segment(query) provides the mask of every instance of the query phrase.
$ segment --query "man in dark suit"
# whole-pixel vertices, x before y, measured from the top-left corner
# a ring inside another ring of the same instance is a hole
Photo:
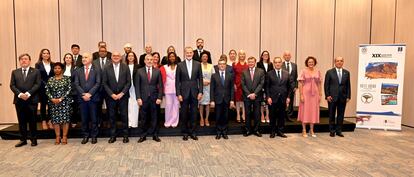
[[[282,69],[282,59],[279,57],[275,57],[273,62],[274,70],[269,71],[267,75],[266,82],[266,89],[267,102],[270,106],[269,111],[270,109],[270,123],[272,131],[271,130],[270,138],[274,138],[276,134],[283,138],[287,138],[283,131],[285,124],[285,118],[286,114],[285,110],[290,101],[289,95],[292,91],[294,87],[294,83],[293,79],[289,75],[288,71]],[[277,121],[277,126],[275,125]]]
[[[297,66],[295,63],[291,62],[291,54],[288,50],[283,53],[283,57],[284,61],[282,67],[283,70],[287,71],[294,82],[294,87],[292,91],[289,96],[290,102],[287,109],[286,114],[287,112],[286,120],[290,122],[292,122],[293,121],[289,119],[292,117],[293,111],[294,98],[295,96],[296,90],[298,87],[298,83],[297,79],[298,75]]]
[[[232,65],[225,64],[227,65],[226,67],[226,71],[230,72],[234,77],[233,71],[233,69]],[[227,56],[224,54],[221,55],[219,60],[225,60],[227,64]],[[214,65],[214,69],[216,73],[219,71],[219,65]]]
[[[227,70],[227,61],[224,59],[220,59],[218,63],[218,67],[219,69],[216,73],[212,75],[211,79],[210,90],[210,95],[211,107],[215,108],[216,125],[217,133],[216,138],[217,140],[221,138],[221,135],[224,139],[228,139],[227,131],[228,119],[228,114],[229,108],[235,108],[234,99],[234,89],[233,74]]]
[[[112,58],[110,58],[112,55],[112,53],[108,51],[107,52],[107,47],[106,42],[102,41],[98,42],[98,51],[93,53],[93,60],[96,60],[100,58],[109,58],[109,60]],[[104,54],[102,54],[101,49],[101,48],[105,48],[105,50]]]
[[[111,58],[107,56],[106,48],[102,47],[99,50],[99,55],[98,59],[94,60],[93,59],[93,64],[96,69],[100,72],[101,76],[102,78],[103,76],[103,72],[104,70],[107,66],[112,64],[112,62]],[[98,117],[98,126],[99,128],[104,121],[106,123],[108,119],[108,115],[103,113],[103,104],[107,102],[106,99],[106,93],[103,86],[100,86],[99,90],[99,94],[101,97],[97,105],[98,113],[97,111]]]
[[[97,104],[100,100],[100,94],[99,89],[101,86],[101,74],[100,70],[95,67],[92,63],[92,56],[88,53],[84,53],[82,60],[83,66],[75,71],[78,72],[74,75],[75,79],[74,84],[76,88],[78,95],[77,97],[78,99],[81,115],[82,123],[82,129],[83,139],[80,144],[86,144],[91,136],[92,139],[91,144],[96,144],[97,142],[98,129]],[[91,122],[91,128],[89,127]]]
[[[140,67],[144,67],[145,66],[145,62],[144,59],[145,61],[145,56],[147,55],[151,55],[152,51],[152,47],[151,44],[147,43],[145,46],[145,54],[144,52],[141,56],[140,54],[139,61],[139,63]]]
[[[145,67],[139,69],[134,77],[136,97],[138,104],[141,108],[141,117],[143,121],[142,125],[143,131],[137,143],[141,143],[146,140],[146,135],[152,135],[154,141],[159,142],[161,141],[158,135],[158,121],[157,106],[161,104],[163,86],[161,73],[159,69],[153,67],[153,58],[151,55],[147,55],[144,60],[145,64]]]
[[[14,94],[14,102],[19,124],[19,130],[21,135],[19,143],[14,146],[19,147],[23,146],[27,144],[27,124],[28,122],[31,134],[31,146],[37,146],[37,137],[36,122],[35,118],[37,111],[37,107],[39,100],[38,95],[38,91],[40,87],[41,83],[41,78],[40,73],[37,69],[30,67],[31,57],[27,54],[23,54],[19,56],[20,68],[13,70],[11,75],[10,86],[11,89]]]
[[[329,118],[329,122],[330,136],[334,138],[335,134],[341,137],[345,137],[342,133],[342,128],[344,117],[345,110],[347,102],[351,99],[351,95],[350,74],[348,70],[343,69],[344,57],[335,57],[335,67],[331,69],[326,72],[324,84],[325,98],[328,102]]]
[[[249,57],[247,62],[249,68],[243,71],[241,79],[243,93],[244,103],[246,114],[246,122],[245,127],[246,131],[244,136],[248,136],[254,134],[259,137],[263,136],[259,133],[260,116],[260,107],[263,100],[263,91],[262,91],[264,84],[265,78],[265,74],[263,70],[259,68],[255,67],[256,63],[256,57]],[[253,116],[254,122],[253,128],[251,126],[251,120]]]
[[[195,60],[199,62],[201,62],[201,54],[202,52],[206,52],[208,56],[208,58],[207,62],[211,64],[212,64],[211,53],[208,51],[204,49],[204,39],[200,38],[199,37],[196,41],[197,49],[193,51],[193,60]]]
[[[76,67],[79,68],[83,66],[82,61],[82,55],[79,54],[80,50],[80,46],[77,44],[72,44],[71,49],[73,57],[74,62]]]
[[[193,55],[193,49],[190,47],[185,47],[185,60],[177,65],[176,72],[176,78],[175,82],[176,88],[176,94],[181,105],[180,114],[180,121],[183,134],[183,140],[186,141],[188,140],[188,134],[194,140],[198,140],[198,137],[196,135],[197,120],[197,115],[198,101],[201,100],[203,91],[203,79],[201,67],[201,63],[192,59]]]
[[[112,55],[112,64],[106,66],[106,67],[103,71],[103,79],[102,84],[106,92],[107,110],[111,128],[110,134],[110,138],[107,143],[114,143],[116,140],[116,116],[119,111],[122,123],[123,143],[129,143],[128,134],[128,109],[129,89],[131,86],[131,77],[129,67],[125,63],[121,63],[122,58],[120,52],[114,52]]]

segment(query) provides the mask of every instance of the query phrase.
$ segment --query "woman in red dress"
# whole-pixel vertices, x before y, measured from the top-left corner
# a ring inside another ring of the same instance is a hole
[[[237,122],[240,122],[240,109],[242,109],[242,119],[244,123],[245,121],[245,112],[243,100],[242,95],[241,77],[242,71],[248,68],[248,66],[246,62],[246,55],[244,51],[242,50],[240,50],[238,54],[238,62],[234,63],[233,64],[233,69],[235,74],[235,78],[234,82],[235,86],[235,96],[236,106],[237,118]]]

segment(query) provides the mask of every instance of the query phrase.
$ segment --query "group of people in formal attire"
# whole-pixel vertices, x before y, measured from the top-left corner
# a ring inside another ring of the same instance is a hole
[[[79,54],[80,46],[76,44],[71,45],[71,52],[64,55],[63,62],[52,62],[49,49],[41,49],[35,68],[31,67],[31,57],[27,53],[18,56],[20,67],[13,71],[11,75],[10,87],[14,94],[14,102],[16,109],[21,137],[16,147],[26,145],[29,137],[33,146],[37,145],[36,119],[38,104],[40,102],[40,119],[43,129],[54,129],[56,136],[55,144],[68,144],[68,129],[81,121],[82,137],[81,144],[96,143],[100,128],[107,122],[110,129],[110,137],[107,143],[114,143],[119,135],[123,137],[123,143],[129,143],[129,128],[141,127],[142,129],[138,143],[144,142],[148,136],[157,142],[161,141],[158,135],[161,103],[165,105],[164,126],[168,128],[180,126],[184,142],[189,139],[198,140],[197,131],[199,126],[210,126],[209,115],[210,109],[214,107],[216,132],[216,139],[228,139],[228,129],[229,117],[235,117],[237,122],[244,123],[244,136],[254,135],[261,137],[260,123],[270,123],[271,130],[270,139],[279,136],[285,138],[284,129],[286,120],[290,121],[296,90],[299,90],[300,101],[297,120],[302,122],[303,136],[308,137],[306,124],[310,124],[309,135],[316,138],[313,125],[319,123],[319,107],[322,96],[322,83],[324,86],[325,98],[328,102],[330,130],[330,136],[342,136],[342,126],[346,104],[351,97],[349,72],[343,68],[344,58],[338,56],[334,60],[336,66],[326,72],[323,83],[321,72],[316,68],[317,58],[310,56],[305,59],[305,68],[298,74],[297,65],[291,61],[290,51],[285,51],[282,56],[271,59],[268,51],[263,51],[258,61],[254,56],[247,57],[244,51],[229,50],[228,55],[221,55],[216,65],[213,65],[210,52],[204,49],[204,40],[200,38],[196,40],[197,48],[185,47],[183,60],[178,56],[173,46],[167,47],[167,55],[162,58],[158,52],[153,52],[151,45],[147,44],[144,53],[138,57],[129,43],[124,46],[125,53],[107,51],[106,43],[102,41],[98,43],[98,51],[92,54],[88,53]],[[28,136],[27,123],[29,123],[30,136]],[[121,126],[116,126],[119,118]]]

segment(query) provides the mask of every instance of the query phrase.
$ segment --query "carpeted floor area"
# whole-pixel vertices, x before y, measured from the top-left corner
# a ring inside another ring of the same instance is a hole
[[[230,136],[229,140],[215,140],[213,136],[201,136],[197,142],[190,139],[187,143],[182,141],[181,137],[161,137],[162,143],[157,143],[151,139],[139,144],[137,142],[138,138],[131,138],[129,144],[123,144],[120,138],[113,144],[108,144],[106,138],[98,138],[98,144],[93,145],[89,143],[85,145],[80,144],[81,139],[69,139],[69,145],[54,145],[54,139],[40,140],[37,147],[26,146],[19,148],[15,148],[16,140],[0,140],[0,176],[83,176],[175,176],[179,177],[188,176],[307,176],[412,176],[414,172],[414,129],[404,127],[402,132],[358,129],[354,132],[345,133],[345,138],[337,137],[333,138],[329,137],[329,133],[318,133],[316,138],[304,138],[299,134],[289,134],[287,139],[278,138],[270,139],[268,133],[260,138],[254,136],[244,137],[240,135]]]

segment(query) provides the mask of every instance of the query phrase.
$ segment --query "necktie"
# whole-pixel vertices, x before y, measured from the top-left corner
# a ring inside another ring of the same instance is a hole
[[[85,69],[85,80],[88,80],[89,72],[89,68],[87,66]]]
[[[115,69],[114,67],[115,71],[116,80],[118,83],[119,75],[119,64],[115,64]]]
[[[254,71],[251,67],[250,71],[250,75],[252,82],[254,78]]]
[[[77,61],[77,55],[75,55],[74,58],[75,64]]]
[[[151,79],[151,77],[150,68],[148,68],[147,77],[149,83]]]
[[[342,76],[341,69],[338,69],[338,72],[339,84],[341,84]]]
[[[224,87],[225,76],[224,78],[224,73],[225,72],[221,71],[221,82]]]
[[[280,77],[281,79],[280,74],[280,70],[277,70],[277,78],[280,82]]]
[[[101,58],[101,69],[103,69],[105,64],[104,60],[105,59]]]
[[[290,73],[290,62],[287,62],[286,64],[286,68],[289,73]]]
[[[189,79],[191,79],[192,69],[192,61],[191,60],[187,60],[187,67],[188,71]]]
[[[27,76],[26,73],[26,69],[23,69],[23,81],[25,81]]]

